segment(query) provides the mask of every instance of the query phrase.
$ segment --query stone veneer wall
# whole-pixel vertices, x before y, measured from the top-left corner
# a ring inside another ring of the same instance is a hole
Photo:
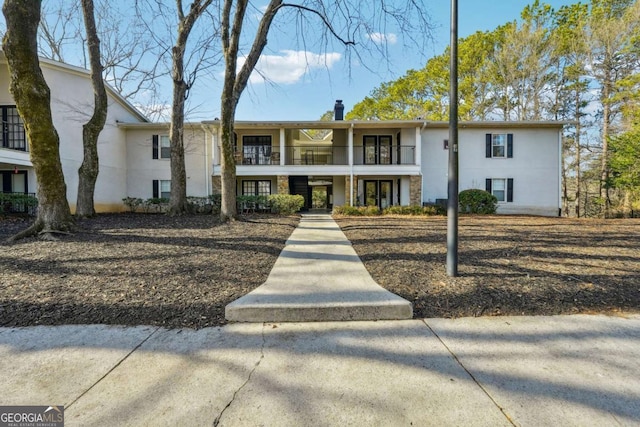
[[[289,177],[287,176],[277,176],[277,194],[290,194],[289,183]]]
[[[411,175],[410,178],[410,205],[415,206],[420,206],[422,203],[421,184],[422,176]]]

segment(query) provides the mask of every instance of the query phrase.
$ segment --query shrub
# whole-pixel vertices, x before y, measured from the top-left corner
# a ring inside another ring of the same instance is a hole
[[[334,206],[332,212],[332,213],[337,215],[352,216],[362,216],[363,214],[359,209],[358,207],[347,205],[343,205],[345,206]]]
[[[221,209],[221,201],[222,197],[221,194],[213,194],[208,197],[210,201],[212,208],[212,212],[215,213],[219,213]]]
[[[488,192],[480,189],[468,189],[459,193],[459,208],[461,213],[482,214],[495,214],[497,209],[497,198]]]
[[[37,198],[31,194],[13,193],[0,193],[0,213],[26,213],[30,215],[35,215],[37,210],[38,202]]]
[[[352,216],[376,216],[382,214],[381,210],[376,206],[350,206],[346,205],[344,206],[337,206],[333,208],[333,214],[339,215]]]
[[[162,213],[166,212],[168,207],[169,199],[165,198],[149,198],[144,201],[142,206],[145,213],[153,212],[158,213]]]
[[[290,215],[295,213],[299,211],[304,205],[304,197],[300,195],[275,194],[268,196],[268,203],[270,204],[272,212],[283,215]]]
[[[193,213],[198,213],[200,214],[205,213],[207,214],[212,212],[212,205],[211,201],[209,197],[203,197],[187,196],[187,202],[189,206],[189,211]]]
[[[143,200],[140,198],[127,197],[122,199],[123,203],[129,208],[130,212],[136,212],[136,211],[141,204],[142,206]]]
[[[424,216],[441,215],[445,213],[439,206],[432,205],[428,206],[410,205],[412,206],[391,206],[384,209],[382,213],[385,215],[405,215]]]

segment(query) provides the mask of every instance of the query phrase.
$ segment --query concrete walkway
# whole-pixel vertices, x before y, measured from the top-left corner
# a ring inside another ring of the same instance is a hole
[[[265,283],[253,291],[228,305],[225,311],[226,318],[231,321],[252,322],[339,321],[346,320],[386,320],[411,319],[413,314],[410,302],[380,287],[372,278],[342,231],[329,214],[307,214],[302,216],[299,224],[288,240]]]
[[[363,322],[292,323],[242,323],[200,330],[167,330],[154,327],[64,326],[54,327],[0,328],[0,405],[65,405],[65,426],[398,426],[640,426],[640,316],[614,317],[581,315],[549,317],[506,317]]]

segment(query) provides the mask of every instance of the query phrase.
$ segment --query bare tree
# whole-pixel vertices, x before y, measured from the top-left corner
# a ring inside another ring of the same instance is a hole
[[[103,66],[103,77],[121,96],[130,101],[138,101],[146,114],[154,115],[154,107],[146,108],[146,104],[155,104],[159,91],[160,78],[169,74],[162,62],[169,49],[156,43],[148,27],[132,12],[129,5],[124,11],[112,2],[104,0],[94,1],[94,19],[96,23],[97,35],[101,42],[101,62]],[[66,0],[44,0],[42,8],[42,19],[38,31],[39,53],[42,57],[90,69],[91,61],[87,55],[89,40],[83,28],[82,15],[79,2]],[[144,101],[140,99],[143,93],[151,99]]]
[[[100,54],[100,41],[97,34],[94,12],[93,0],[81,0],[82,8],[87,37],[87,44],[90,61],[91,79],[94,92],[94,107],[93,114],[87,123],[83,125],[83,161],[78,171],[79,177],[76,210],[76,215],[80,217],[90,217],[95,215],[94,199],[95,185],[99,171],[99,162],[97,145],[99,136],[105,125],[107,116],[107,105],[108,99],[102,74],[103,70]]]
[[[73,223],[66,195],[66,186],[59,155],[59,137],[53,123],[50,104],[51,94],[39,64],[37,42],[37,33],[40,16],[41,1],[5,0],[3,11],[6,20],[7,30],[3,39],[3,46],[10,72],[10,90],[15,100],[18,111],[24,121],[30,144],[30,155],[39,185],[37,192],[39,204],[37,216],[33,225],[26,230],[14,236],[12,240],[41,233],[43,238],[53,238],[53,233],[66,232],[72,229]]]
[[[265,8],[261,11],[262,15],[253,34],[253,40],[241,66],[238,71],[238,60],[241,53],[241,41],[250,37],[243,26],[249,2],[248,0],[223,0],[222,5],[221,28],[222,51],[225,63],[224,80],[221,101],[222,158],[221,166],[222,196],[220,217],[223,222],[237,217],[236,196],[236,169],[233,144],[233,132],[236,109],[241,95],[245,89],[252,73],[267,43],[267,37],[277,14],[286,9],[291,11],[296,16],[288,17],[288,22],[295,22],[304,43],[306,38],[300,28],[316,24],[322,29],[317,37],[326,47],[330,40],[335,40],[345,48],[348,54],[352,52],[364,63],[360,54],[367,51],[375,53],[378,60],[386,54],[386,44],[375,43],[376,35],[382,34],[393,25],[412,41],[411,32],[418,29],[417,34],[425,35],[429,28],[427,16],[421,1],[397,2],[381,0],[372,6],[364,6],[362,2],[354,0],[340,1],[304,0],[298,3],[286,3],[281,0],[271,0]],[[353,49],[357,41],[361,43],[358,50]]]
[[[176,4],[178,17],[177,36],[175,43],[172,49],[172,68],[173,90],[172,110],[169,135],[171,150],[171,189],[169,207],[169,215],[177,215],[185,213],[188,208],[186,186],[186,177],[184,137],[185,103],[190,88],[195,80],[197,72],[197,66],[189,77],[185,77],[185,54],[190,33],[199,17],[204,13],[207,7],[211,4],[212,0],[194,0],[189,8],[189,12],[185,15],[182,4],[182,0],[176,0]]]

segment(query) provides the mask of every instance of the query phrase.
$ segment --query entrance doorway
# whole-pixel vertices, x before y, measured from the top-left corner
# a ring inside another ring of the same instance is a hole
[[[365,204],[368,206],[376,206],[381,209],[385,209],[393,204],[393,180],[364,180],[365,190]]]

